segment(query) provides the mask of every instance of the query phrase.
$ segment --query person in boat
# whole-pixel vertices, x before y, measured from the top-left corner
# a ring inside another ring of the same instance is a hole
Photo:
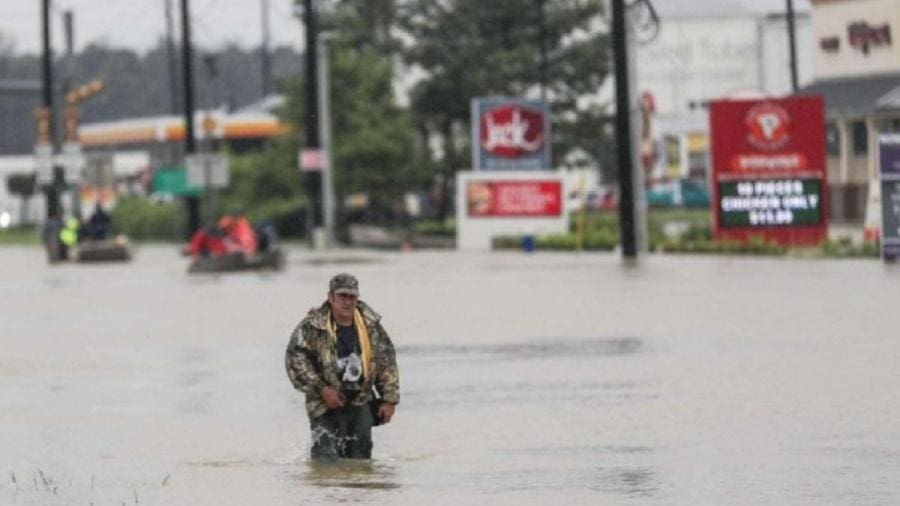
[[[111,229],[111,217],[103,208],[101,204],[97,202],[93,213],[86,225],[86,234],[88,239],[95,240],[104,240],[109,238]]]
[[[67,218],[59,232],[59,240],[61,247],[61,252],[60,257],[63,259],[68,259],[70,254],[81,238],[83,231],[82,222],[76,217],[72,216]]]
[[[287,374],[294,387],[305,394],[307,412],[312,434],[311,457],[318,460],[332,460],[337,458],[370,459],[372,450],[371,432],[373,425],[390,423],[400,399],[398,370],[393,343],[381,323],[381,316],[359,298],[358,280],[350,274],[340,273],[330,280],[327,299],[321,306],[312,308],[291,334],[285,357]]]
[[[265,221],[257,227],[258,251],[261,253],[269,252],[277,248],[278,242],[278,236],[277,231],[272,223],[268,221]]]
[[[184,251],[186,254],[195,258],[200,257],[218,257],[226,254],[230,251],[226,245],[225,236],[225,232],[219,228],[217,224],[211,224],[198,230],[194,233]]]
[[[43,240],[48,256],[48,260],[52,263],[66,258],[63,249],[63,245],[60,239],[60,233],[63,227],[63,222],[60,211],[54,210],[44,225],[43,234]]]
[[[245,216],[239,214],[233,217],[228,215],[221,218],[218,223],[219,227],[224,233],[226,246],[229,252],[238,252],[249,256],[256,254],[258,246],[257,236],[249,221]]]
[[[241,254],[249,256],[256,254],[258,247],[257,237],[255,232],[246,217],[239,215],[235,217],[226,214],[214,224],[210,224],[194,233],[184,250],[185,254],[195,257],[217,257],[228,254]]]

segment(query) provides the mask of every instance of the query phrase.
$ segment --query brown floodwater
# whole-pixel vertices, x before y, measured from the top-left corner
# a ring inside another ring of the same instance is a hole
[[[290,249],[287,270],[273,274],[189,275],[174,246],[142,246],[129,264],[48,266],[37,247],[0,247],[0,504],[251,504],[284,505],[337,503],[434,504],[898,504],[900,498],[900,270],[872,260],[809,260],[698,256],[649,256],[629,269],[613,254],[557,254],[341,251],[329,254]],[[343,269],[359,276],[363,298],[379,312],[398,349],[402,397],[394,422],[374,429],[374,460],[320,466],[308,460],[309,432],[301,395],[290,387],[282,363],[289,333],[308,308],[323,301],[329,277]]]

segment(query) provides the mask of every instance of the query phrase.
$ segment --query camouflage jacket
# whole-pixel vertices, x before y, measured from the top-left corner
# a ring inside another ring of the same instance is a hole
[[[321,388],[327,385],[339,390],[341,385],[341,372],[337,364],[336,340],[328,335],[327,324],[330,309],[327,301],[319,307],[310,309],[307,315],[296,327],[292,333],[286,350],[285,361],[288,376],[294,387],[306,394],[306,408],[310,419],[320,416],[328,411],[320,395]],[[368,403],[373,397],[371,392],[373,384],[383,400],[395,404],[399,403],[399,377],[394,348],[389,336],[380,323],[380,316],[361,300],[357,305],[365,321],[371,344],[373,368],[369,377],[365,377],[361,386],[361,392],[350,404],[357,405]]]

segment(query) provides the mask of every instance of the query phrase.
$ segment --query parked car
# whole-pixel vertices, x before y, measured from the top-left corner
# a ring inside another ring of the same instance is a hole
[[[599,210],[608,211],[618,209],[618,191],[612,187],[599,187],[601,188],[592,189],[588,191],[584,199],[588,210]],[[580,210],[582,205],[582,198],[579,192],[571,192],[567,201],[566,208],[569,212]]]
[[[646,192],[646,199],[649,207],[661,207],[682,206],[688,208],[708,208],[710,204],[710,194],[708,189],[705,184],[692,179],[681,179],[671,185]]]

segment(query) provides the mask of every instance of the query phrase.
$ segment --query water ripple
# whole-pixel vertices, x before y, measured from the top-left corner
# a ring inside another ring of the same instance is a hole
[[[398,352],[404,355],[432,356],[461,355],[495,357],[499,356],[513,358],[549,358],[579,356],[586,357],[627,355],[639,353],[642,349],[642,342],[639,338],[626,337],[618,338],[555,339],[526,343],[480,344],[454,345],[407,345],[398,347]]]

